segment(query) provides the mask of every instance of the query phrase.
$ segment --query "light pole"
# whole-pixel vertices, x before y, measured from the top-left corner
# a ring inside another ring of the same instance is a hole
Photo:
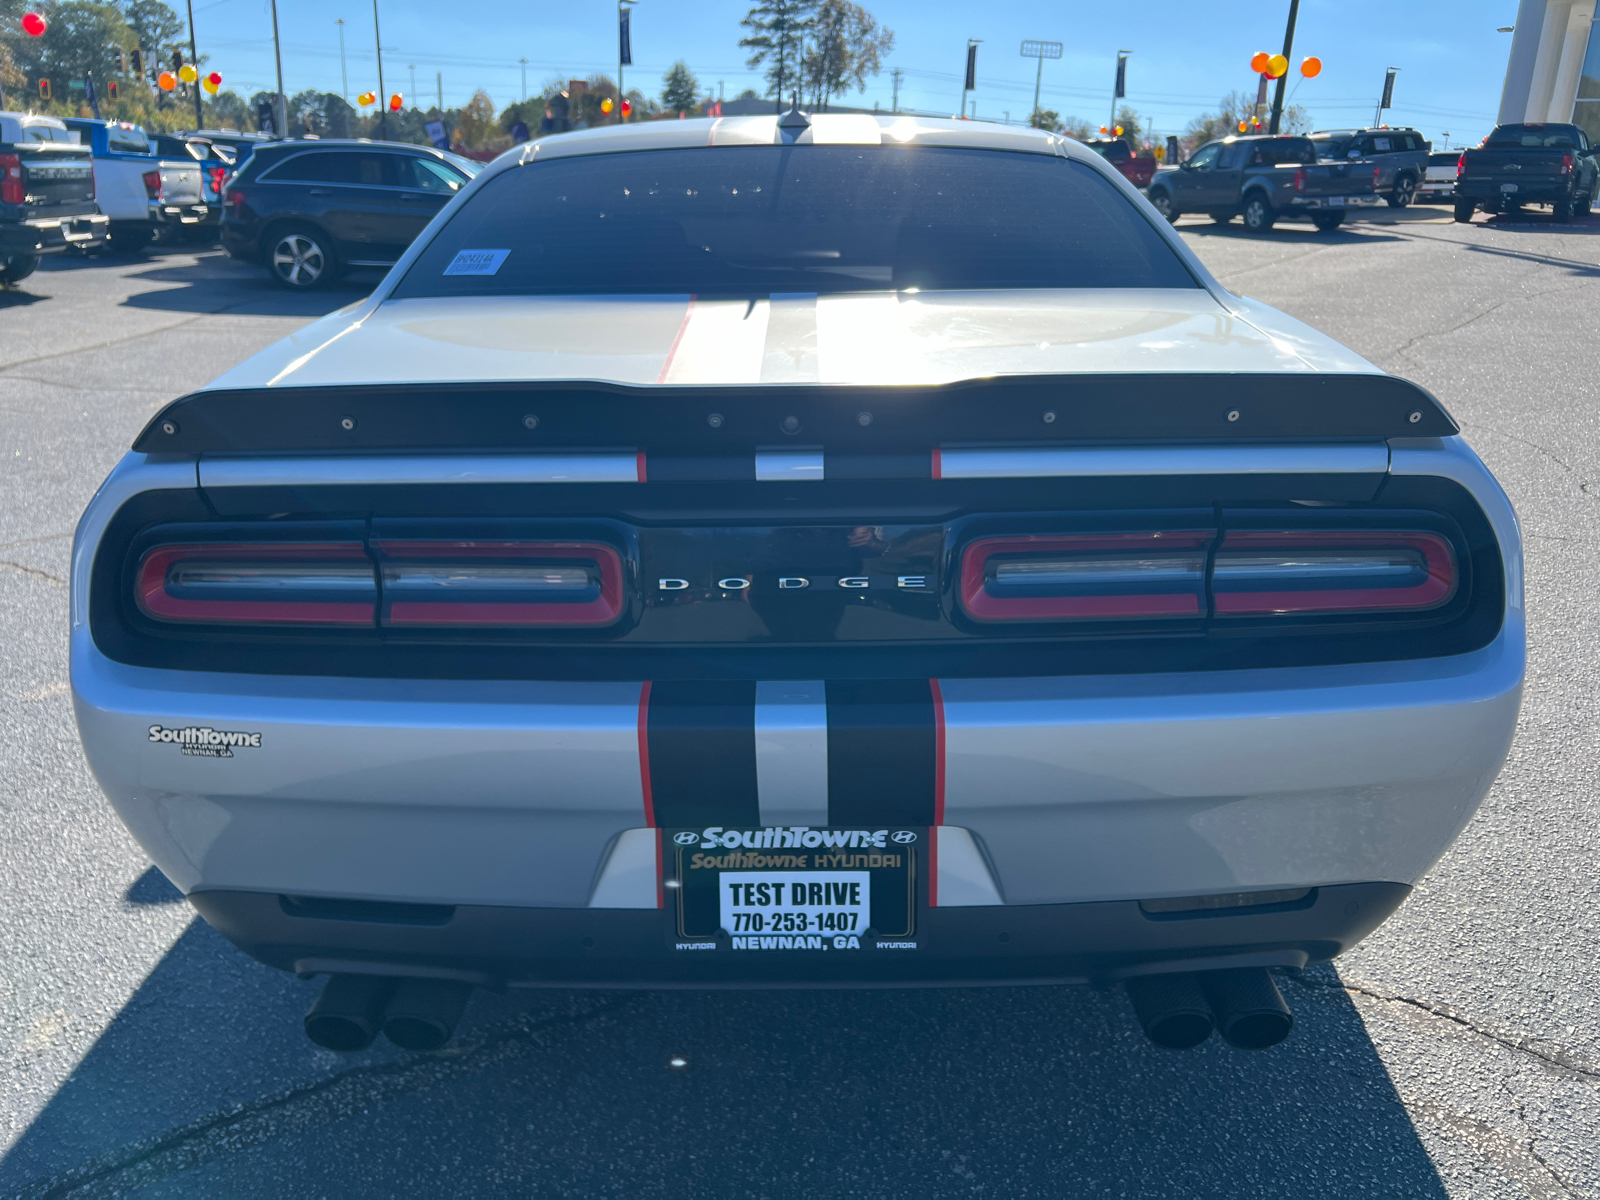
[[[276,68],[277,92],[273,105],[274,115],[275,135],[280,138],[286,137],[287,116],[281,60],[281,49],[276,0],[271,0],[275,62]]]
[[[410,87],[408,94],[414,108],[416,104],[416,91],[415,64],[408,64]]]
[[[899,109],[898,98],[901,82],[904,73],[902,69],[896,68],[891,71],[893,86],[892,113],[898,114]]]
[[[1044,59],[1061,59],[1065,46],[1060,42],[1027,39],[1021,43],[1021,56],[1034,57],[1039,61],[1036,73],[1036,85],[1030,125],[1035,123],[1040,108],[1040,100],[1042,81],[1042,67]]]
[[[521,68],[521,99],[524,103],[527,98],[526,73],[526,66],[528,61],[525,56],[518,60]]]
[[[638,0],[618,0],[618,16],[619,56],[617,116],[619,125],[625,121],[623,106],[625,102],[625,90],[623,84],[624,67],[631,64],[631,7]]]
[[[959,116],[964,119],[967,111],[967,96],[969,91],[976,90],[976,59],[977,47],[985,40],[969,38],[967,44],[967,57]]]
[[[1280,131],[1282,112],[1284,106],[1287,76],[1287,68],[1283,75],[1278,78],[1273,101],[1269,129],[1270,135],[1277,135]],[[1287,61],[1291,57],[1297,18],[1299,0],[1290,0],[1290,4],[1282,55]]]
[[[336,19],[335,23],[338,27],[341,63],[341,80],[342,88],[341,97],[348,103],[348,84],[346,63],[344,33],[345,19]]]
[[[381,35],[379,21],[378,0],[373,0],[375,44],[377,55],[377,66],[379,78],[379,88],[378,101],[380,108],[380,123],[379,128],[380,140],[387,140],[387,118],[388,100],[383,77]]]
[[[199,65],[194,26],[192,0],[186,0],[189,28],[189,36],[191,51],[191,60],[198,72]],[[189,86],[194,100],[195,116],[197,129],[204,128],[204,122],[202,108],[201,92],[198,76],[195,83]]]

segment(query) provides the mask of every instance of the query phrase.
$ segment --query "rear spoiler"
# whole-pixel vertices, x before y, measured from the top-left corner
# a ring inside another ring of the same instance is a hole
[[[230,453],[521,451],[629,446],[656,453],[741,454],[775,447],[824,445],[829,451],[868,454],[916,452],[951,443],[1215,442],[1342,441],[1455,435],[1460,429],[1432,394],[1405,379],[1379,374],[1209,373],[1142,373],[1002,377],[935,386],[795,386],[647,387],[595,382],[510,382],[261,388],[202,391],[180,398],[163,409],[134,440],[133,450],[149,453]]]

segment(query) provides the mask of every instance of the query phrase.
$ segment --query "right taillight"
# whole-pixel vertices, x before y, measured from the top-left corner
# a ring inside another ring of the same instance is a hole
[[[162,195],[162,179],[159,170],[152,170],[143,173],[141,177],[149,200],[160,200]]]
[[[1412,532],[1316,530],[1312,531],[1236,531],[1227,534],[1216,552],[1212,572],[1213,607],[1218,617],[1429,610],[1446,604],[1455,594],[1459,577],[1455,555],[1447,539],[1431,532]]]
[[[1049,536],[989,537],[969,543],[962,555],[960,600],[967,615],[979,622],[1114,620],[1197,617],[1204,614],[1206,558],[1212,534],[1189,532],[1144,532]]]
[[[360,543],[205,543],[156,546],[144,555],[136,572],[136,599],[144,614],[164,622],[361,626],[373,626],[378,592],[373,564]]]
[[[11,205],[21,205],[27,201],[20,156],[13,154],[0,154],[0,203]]]

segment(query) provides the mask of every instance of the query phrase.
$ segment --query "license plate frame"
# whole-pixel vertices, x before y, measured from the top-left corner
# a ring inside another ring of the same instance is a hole
[[[873,949],[880,938],[903,944],[915,938],[917,926],[917,886],[930,831],[923,827],[765,827],[744,829],[663,830],[664,876],[675,946],[682,950],[856,952]],[[729,906],[729,891],[737,885],[741,903]],[[744,928],[727,929],[728,915]]]
[[[1499,190],[1504,194],[1514,194],[1518,192],[1520,185],[1515,183],[1502,183]]]

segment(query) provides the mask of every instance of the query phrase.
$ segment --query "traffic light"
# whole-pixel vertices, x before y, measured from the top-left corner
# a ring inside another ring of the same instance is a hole
[[[107,91],[108,99],[114,101],[118,99],[119,89],[118,81],[114,80],[107,81]]]
[[[126,74],[127,70],[127,52],[119,47],[116,52],[117,53],[118,63],[117,74]]]
[[[131,51],[130,59],[132,74],[142,78],[144,74],[144,61],[141,49],[136,48]]]
[[[172,58],[172,69],[175,74],[179,72],[183,65],[183,57],[180,50],[174,50]]]
[[[49,101],[52,97],[50,80],[46,78],[42,78],[38,81],[39,97],[42,101]]]

